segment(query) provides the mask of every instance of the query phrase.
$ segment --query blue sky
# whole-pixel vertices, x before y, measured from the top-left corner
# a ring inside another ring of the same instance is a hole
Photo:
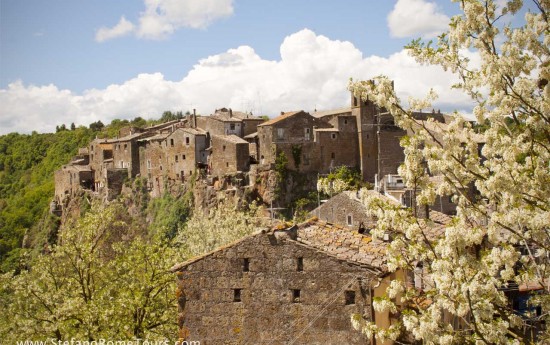
[[[386,1],[376,0],[277,0],[136,0],[132,1],[92,0],[0,0],[0,134],[12,131],[51,131],[60,123],[84,125],[99,119],[107,123],[114,118],[156,117],[164,110],[187,110],[195,108],[203,115],[223,106],[272,116],[282,111],[301,109],[308,111],[346,106],[348,100],[346,85],[349,77],[366,78],[383,73],[396,79],[397,88],[404,96],[427,91],[430,84],[446,89],[450,77],[437,69],[424,69],[406,56],[402,47],[414,37],[429,38],[444,30],[450,16],[457,14],[458,6],[448,1],[413,0]],[[467,108],[466,99],[445,93],[440,105],[447,110]]]

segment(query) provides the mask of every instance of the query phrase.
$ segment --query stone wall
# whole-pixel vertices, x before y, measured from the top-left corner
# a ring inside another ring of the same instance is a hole
[[[221,136],[213,135],[211,138],[212,148],[212,152],[209,158],[210,164],[211,174],[220,176],[221,175],[235,173],[238,171],[247,171],[249,167],[249,161],[250,157],[249,152],[249,143],[235,136]]]
[[[323,221],[348,227],[354,229],[358,229],[362,223],[366,230],[367,231],[373,227],[375,222],[372,217],[367,216],[367,210],[360,200],[356,197],[355,192],[343,192],[333,197],[311,212],[310,215],[318,218]]]
[[[355,313],[370,316],[371,299],[368,279],[372,278],[364,268],[342,261],[294,241],[279,239],[274,234],[257,234],[229,247],[222,249],[178,269],[178,296],[179,308],[178,321],[180,337],[188,341],[200,341],[201,345],[222,344],[287,344],[293,341],[297,344],[365,344],[369,342],[368,338],[353,329],[349,317]]]

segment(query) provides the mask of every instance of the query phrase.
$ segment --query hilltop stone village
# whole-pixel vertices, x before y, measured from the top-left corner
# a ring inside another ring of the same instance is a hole
[[[328,111],[317,111],[312,114],[302,111],[286,112],[275,118],[267,120],[245,113],[225,108],[219,109],[209,116],[196,115],[196,111],[182,119],[146,128],[127,127],[120,130],[118,137],[106,139],[95,138],[87,147],[80,149],[77,156],[55,173],[55,197],[52,208],[62,210],[68,199],[80,190],[88,190],[110,200],[120,194],[124,181],[138,177],[146,180],[147,188],[152,197],[157,197],[179,185],[185,184],[197,173],[212,185],[218,181],[231,181],[240,186],[256,187],[256,176],[261,172],[273,170],[277,157],[282,154],[288,159],[286,168],[311,177],[313,189],[317,175],[328,173],[337,167],[345,166],[359,169],[363,180],[373,183],[384,183],[389,187],[403,187],[402,183],[398,186],[397,168],[403,161],[404,156],[398,140],[407,133],[393,125],[393,116],[378,109],[368,100],[362,100],[352,95],[349,107]],[[443,124],[447,117],[436,111],[429,113],[414,114],[420,120],[431,118]],[[268,193],[264,195],[263,202],[272,202],[273,197]]]

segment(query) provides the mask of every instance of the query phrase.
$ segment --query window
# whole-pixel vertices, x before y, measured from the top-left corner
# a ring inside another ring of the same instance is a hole
[[[296,289],[292,289],[292,303],[300,303],[301,291],[302,290]]]
[[[147,160],[147,168],[150,169],[151,169],[151,161],[149,160]]]
[[[284,128],[277,128],[277,139],[280,140],[284,139]]]
[[[175,155],[175,162],[178,162],[178,155]]]
[[[226,146],[224,144],[222,147],[223,152],[224,151],[226,150]]]
[[[337,136],[336,133],[332,133],[331,136],[331,137],[333,140],[336,139]]]
[[[227,161],[226,163],[226,167],[229,167],[229,163]]]
[[[345,305],[354,305],[355,303],[355,291],[349,290],[351,291],[345,291]]]
[[[127,148],[127,144],[124,144],[124,149],[126,152]]]
[[[243,272],[249,272],[250,268],[249,270],[250,259],[248,258],[244,258],[243,261]]]
[[[335,154],[333,151],[331,154],[331,159],[335,159]]]
[[[297,271],[303,271],[303,257],[298,257],[300,258],[297,258],[296,262],[297,266],[296,267]]]
[[[163,169],[162,164],[160,167],[160,171],[164,170]]]
[[[189,145],[190,141],[189,137],[185,137],[185,141],[186,145]]]
[[[305,128],[305,132],[304,137],[305,135],[305,140],[308,141],[310,140],[310,128]]]
[[[236,124],[232,123],[230,125],[230,130],[233,131],[235,130],[235,125]]]
[[[352,226],[353,224],[353,218],[351,214],[347,215],[347,224],[348,226]]]
[[[348,124],[348,120],[346,119],[344,119],[344,124],[347,125]]]
[[[234,289],[234,293],[233,302],[241,302],[241,290],[243,289]]]
[[[171,139],[170,141],[172,148],[174,145],[174,139]]]
[[[182,159],[185,160],[186,159],[186,155],[182,155]]]

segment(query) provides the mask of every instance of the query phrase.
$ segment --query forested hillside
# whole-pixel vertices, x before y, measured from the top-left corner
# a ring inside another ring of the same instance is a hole
[[[79,147],[86,146],[88,142],[94,135],[94,131],[85,127],[80,127],[73,130],[62,130],[56,133],[39,134],[34,132],[30,135],[12,133],[0,137],[0,254],[1,270],[5,271],[16,267],[21,250],[21,246],[24,235],[43,217],[47,215],[49,202],[52,198],[54,190],[54,182],[53,177],[54,171],[70,160],[71,156],[75,155]]]
[[[48,208],[54,192],[54,172],[69,161],[77,152],[79,147],[86,147],[94,137],[114,137],[118,135],[119,129],[125,126],[143,127],[159,123],[182,118],[183,112],[172,113],[166,110],[158,120],[146,120],[138,116],[131,121],[115,119],[107,127],[100,121],[94,122],[88,127],[79,127],[62,125],[58,126],[56,133],[39,133],[25,134],[11,133],[0,137],[0,272],[6,272],[18,268],[19,258],[22,252],[21,246],[26,233],[42,231],[37,227],[43,227],[58,220],[48,215]]]

